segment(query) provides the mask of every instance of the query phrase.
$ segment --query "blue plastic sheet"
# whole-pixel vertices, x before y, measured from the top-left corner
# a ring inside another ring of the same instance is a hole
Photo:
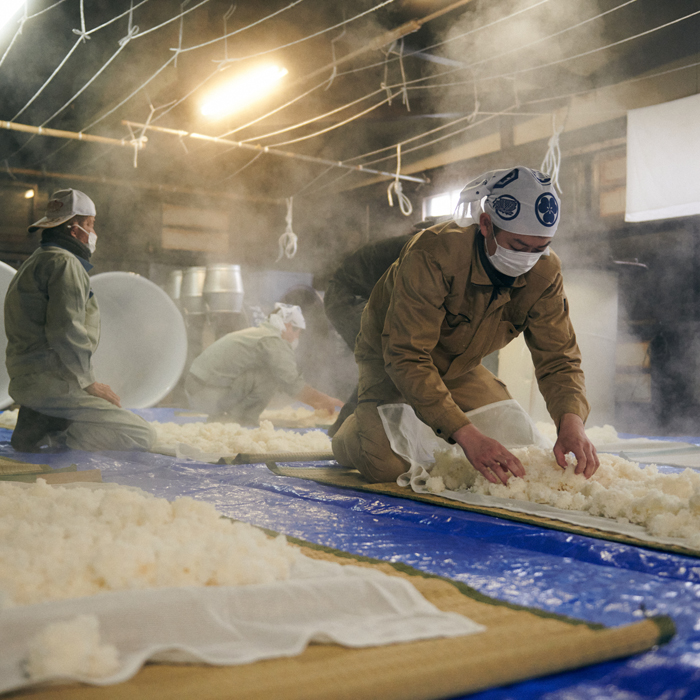
[[[700,560],[591,538],[404,499],[342,489],[273,474],[263,465],[226,466],[197,463],[152,454],[114,453],[91,454],[70,451],[48,455],[25,455],[29,461],[49,463],[56,468],[75,463],[82,469],[101,468],[104,480],[138,487],[169,499],[186,495],[212,503],[225,515],[316,543],[367,556],[405,564],[460,581],[494,598],[612,626],[633,622],[648,614],[669,614],[679,630],[670,644],[632,659],[608,663],[473,695],[480,700],[530,699],[571,700],[598,698],[641,700],[663,697],[684,700],[700,696]],[[17,457],[8,444],[0,444],[0,454]],[[160,421],[170,420],[161,409],[151,409]],[[9,439],[10,431],[0,431],[0,440]]]

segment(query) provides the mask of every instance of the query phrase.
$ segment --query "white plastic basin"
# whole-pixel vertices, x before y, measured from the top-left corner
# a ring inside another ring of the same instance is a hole
[[[181,313],[168,294],[151,281],[134,273],[124,272],[99,273],[91,279],[92,289],[97,299],[101,314],[101,337],[99,346],[93,357],[96,380],[109,385],[120,397],[123,408],[150,408],[165,397],[177,384],[187,359],[187,338],[185,325]]]
[[[0,307],[0,409],[4,409],[12,403],[12,399],[8,393],[9,379],[5,365],[5,354],[7,343],[4,327],[4,302]],[[0,298],[4,301],[9,285],[16,271],[15,269],[5,263],[0,262]]]

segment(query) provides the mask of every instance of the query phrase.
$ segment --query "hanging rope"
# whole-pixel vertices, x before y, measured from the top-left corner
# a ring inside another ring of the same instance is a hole
[[[410,106],[408,98],[407,80],[403,63],[404,47],[404,38],[400,39],[400,47],[397,52],[396,48],[398,41],[392,42],[387,50],[383,52],[385,57],[384,66],[384,79],[380,83],[380,88],[386,91],[388,104],[391,106],[393,97],[395,96],[392,92],[392,88],[398,86],[393,86],[389,85],[388,69],[391,53],[397,53],[399,59],[399,63],[401,75],[401,81],[400,92],[402,95],[402,102],[410,113]]]
[[[399,207],[404,216],[410,216],[413,211],[412,205],[408,197],[402,192],[402,184],[399,177],[401,169],[401,145],[400,142],[397,146],[397,167],[395,179],[389,186],[387,192],[388,201],[390,206],[394,206],[392,194],[392,190],[396,195]]]
[[[552,115],[552,125],[553,133],[548,142],[548,148],[540,169],[546,174],[550,176],[554,187],[561,193],[563,192],[559,184],[559,173],[561,161],[560,136],[564,129],[564,124],[558,130],[556,127],[556,116],[554,112]]]
[[[293,197],[286,198],[287,208],[287,213],[285,218],[286,222],[286,229],[279,239],[279,254],[276,260],[277,263],[284,257],[291,259],[296,255],[298,238],[294,233],[292,229],[293,203]]]
[[[333,67],[332,69],[332,73],[329,79],[328,83],[324,89],[327,91],[332,85],[337,74],[337,59],[336,54],[335,43],[346,35],[347,27],[343,25],[343,30],[341,34],[332,39],[331,40],[332,62]],[[343,7],[343,18],[345,21],[345,10]]]
[[[179,29],[178,47],[175,55],[175,59],[174,66],[177,67],[177,57],[179,53],[182,49],[182,44],[184,21],[184,17],[183,10],[190,0],[183,0],[180,6],[181,7],[181,11]]]

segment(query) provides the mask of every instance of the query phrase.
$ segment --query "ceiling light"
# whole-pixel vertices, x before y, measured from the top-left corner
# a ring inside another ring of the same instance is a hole
[[[0,0],[0,30],[9,22],[20,7],[24,4],[25,0]]]
[[[287,69],[276,66],[265,66],[234,79],[209,95],[205,100],[200,112],[205,116],[217,118],[230,114],[249,105],[269,92],[278,81],[288,73]]]
[[[30,189],[25,191],[24,196],[25,199],[29,199],[34,198],[36,192],[32,189]]]

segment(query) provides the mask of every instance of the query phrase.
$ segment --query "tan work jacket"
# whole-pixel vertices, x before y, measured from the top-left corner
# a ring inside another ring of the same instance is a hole
[[[425,230],[415,236],[375,287],[364,311],[355,353],[360,369],[359,400],[383,403],[402,400],[410,404],[422,420],[440,435],[448,437],[469,421],[453,399],[447,386],[477,367],[485,356],[503,347],[522,332],[532,355],[539,387],[545,399],[549,413],[557,425],[563,413],[575,413],[585,421],[589,413],[579,351],[568,313],[568,304],[564,294],[560,261],[554,253],[542,257],[529,272],[516,278],[511,288],[505,288],[492,300],[494,287],[481,262],[476,244],[479,227],[462,228],[452,221]]]

